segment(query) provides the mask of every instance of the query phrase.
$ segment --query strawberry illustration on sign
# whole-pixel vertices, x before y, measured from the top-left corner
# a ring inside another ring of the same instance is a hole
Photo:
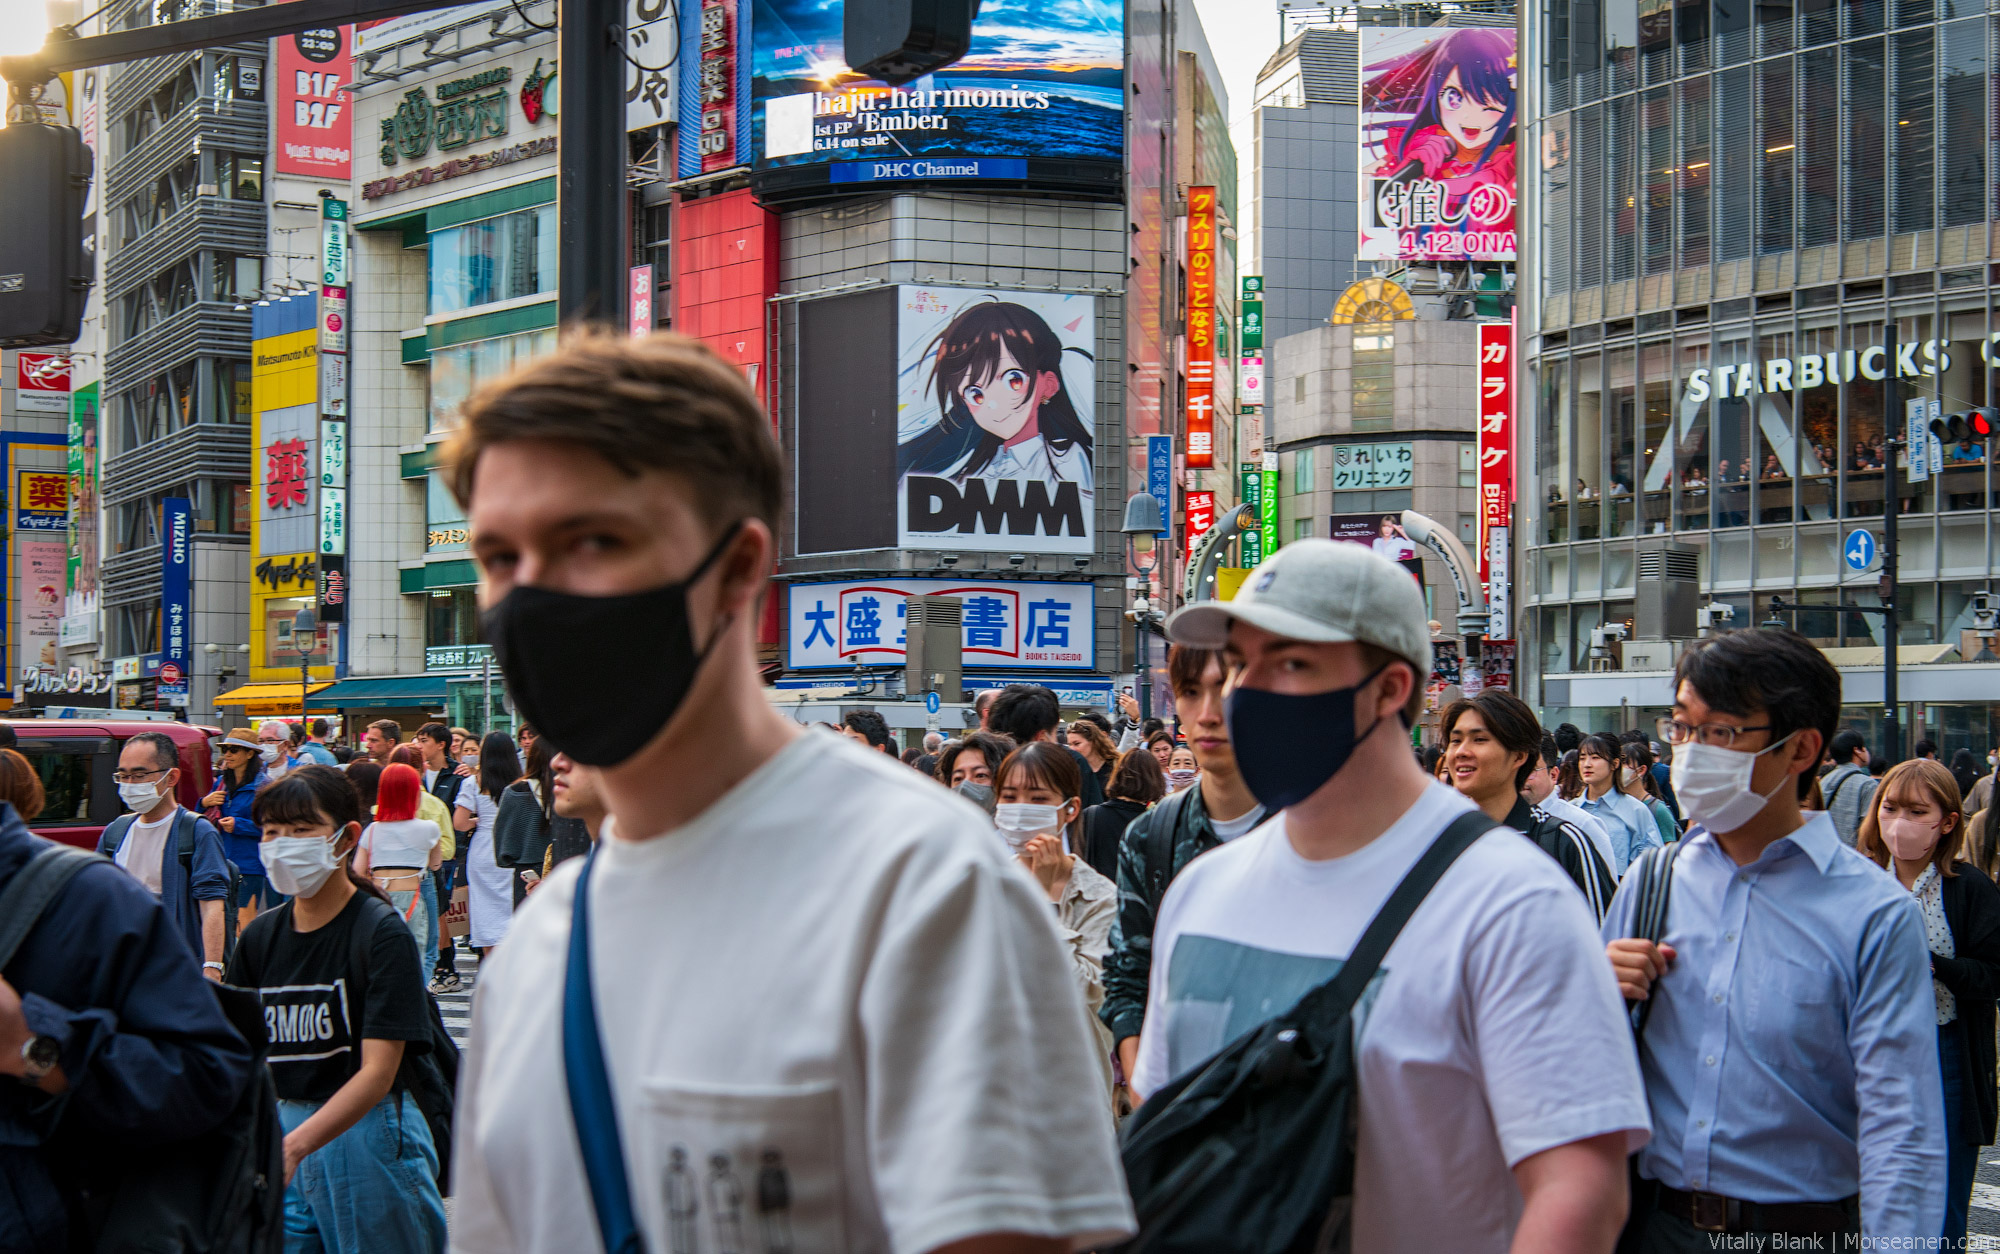
[[[548,87],[559,76],[556,66],[552,63],[546,75],[542,71],[543,60],[538,58],[534,66],[525,77],[519,95],[520,104],[526,121],[531,124],[537,123],[545,117],[554,117],[556,111],[549,107]]]

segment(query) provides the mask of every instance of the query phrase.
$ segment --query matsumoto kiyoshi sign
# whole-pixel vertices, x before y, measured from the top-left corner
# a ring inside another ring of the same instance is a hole
[[[1094,664],[1094,585],[1084,582],[996,581],[933,579],[888,579],[869,581],[797,584],[788,587],[789,667],[799,669],[901,664],[905,658],[904,620],[908,595],[952,595],[963,599],[963,665],[970,667],[1043,667],[1089,670]]]

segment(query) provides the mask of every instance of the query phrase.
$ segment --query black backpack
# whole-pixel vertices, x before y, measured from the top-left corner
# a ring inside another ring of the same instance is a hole
[[[78,1178],[80,1246],[110,1254],[136,1250],[166,1250],[181,1254],[275,1254],[283,1248],[283,1137],[274,1085],[266,1062],[267,1036],[258,992],[205,981],[255,1056],[251,1076],[225,1120],[199,1137],[124,1154],[113,1150],[95,1155]],[[68,846],[52,845],[36,854],[0,893],[0,971],[4,967],[72,876],[101,857]]]
[[[443,1022],[437,999],[427,994],[425,999],[431,1010],[428,1049],[407,1053],[403,1078],[431,1133],[438,1165],[436,1181],[442,1195],[450,1196],[452,1128],[461,1052]],[[349,963],[358,970],[367,971],[373,934],[382,913],[403,921],[393,907],[364,892],[364,919],[356,921]]]
[[[224,961],[234,952],[237,930],[237,903],[240,899],[241,872],[236,864],[225,855],[229,886],[224,905]],[[191,884],[196,838],[197,822],[203,818],[182,807],[178,812],[175,827],[177,854],[185,875]],[[138,816],[128,812],[113,820],[101,833],[97,851],[108,858],[114,858]]]
[[[1351,1012],[1400,930],[1437,881],[1466,848],[1497,825],[1476,810],[1450,823],[1387,899],[1335,976],[1306,993],[1293,1008],[1238,1038],[1211,1059],[1153,1093],[1125,1125],[1122,1156],[1140,1230],[1119,1250],[1126,1254],[1312,1254],[1349,1248],[1358,1099]]]

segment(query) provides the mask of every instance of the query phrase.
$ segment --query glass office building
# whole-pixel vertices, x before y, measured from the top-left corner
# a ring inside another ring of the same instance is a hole
[[[2000,489],[1987,445],[1921,442],[1921,481],[1884,441],[1934,416],[2000,402],[2000,318],[1994,315],[1994,149],[2000,118],[1991,75],[2000,19],[1951,0],[1623,0],[1549,0],[1525,16],[1524,77],[1522,191],[1527,207],[1521,328],[1530,371],[1521,411],[1532,477],[1520,484],[1522,665],[1529,697],[1580,725],[1634,724],[1663,695],[1663,685],[1596,685],[1587,705],[1544,678],[1586,672],[1593,628],[1633,617],[1639,541],[1663,536],[1697,551],[1702,602],[1730,605],[1735,627],[1759,623],[1772,596],[1830,608],[1798,614],[1798,627],[1829,650],[1881,644],[1882,617],[1834,610],[1836,600],[1877,605],[1879,570],[1848,571],[1841,538],[1858,526],[1880,533],[1887,491],[1899,501],[1902,644],[1957,647],[1970,659],[1971,594],[1991,587]],[[1960,695],[1904,711],[1921,734],[1983,752],[2000,738],[1984,698],[2000,698],[2000,667],[1964,665],[1964,681],[1907,690]],[[1914,671],[1961,661],[1941,648],[1910,648]],[[1861,727],[1880,714],[1857,703],[1849,711]]]

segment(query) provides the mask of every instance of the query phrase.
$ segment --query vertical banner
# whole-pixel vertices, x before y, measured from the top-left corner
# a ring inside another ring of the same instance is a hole
[[[630,337],[639,338],[652,334],[655,325],[654,302],[654,267],[651,263],[631,267],[629,271],[628,304]]]
[[[276,39],[275,173],[334,180],[350,179],[352,134],[351,103],[344,88],[353,78],[352,51],[353,26],[304,30]]]
[[[99,571],[97,408],[99,384],[94,382],[73,393],[68,434],[67,466],[69,477],[66,514],[67,565],[66,580],[66,611],[71,614],[96,614]]]
[[[1512,324],[1495,322],[1479,326],[1477,469],[1479,516],[1478,555],[1481,581],[1493,584],[1489,572],[1489,539],[1495,527],[1507,527],[1515,493],[1514,442],[1514,364],[1512,354]]]
[[[1264,281],[1262,276],[1248,275],[1242,277],[1239,310],[1240,331],[1239,346],[1247,355],[1251,350],[1261,350],[1264,346],[1263,301]]]
[[[1159,505],[1163,524],[1169,518],[1172,507],[1172,437],[1168,435],[1147,435],[1147,491]],[[1157,539],[1163,543],[1170,538],[1170,530],[1159,532]]]
[[[1191,561],[1194,550],[1201,537],[1213,527],[1215,519],[1214,491],[1199,490],[1186,492],[1185,537],[1185,551],[1187,559]]]
[[[1512,640],[1509,587],[1511,550],[1509,546],[1510,526],[1502,525],[1490,529],[1488,546],[1483,556],[1487,567],[1490,591],[1488,636],[1495,640]]]
[[[17,596],[21,611],[19,646],[16,657],[16,678],[37,667],[54,668],[58,663],[57,653],[63,604],[66,548],[61,540],[37,538],[24,535],[18,544]]]
[[[319,520],[316,550],[322,561],[316,598],[321,622],[344,622],[345,589],[344,560],[347,523],[345,510],[348,473],[347,327],[350,236],[349,207],[346,201],[330,198],[322,200],[322,265],[324,282],[319,299],[320,415]],[[330,606],[325,597],[330,585],[338,598]],[[328,558],[336,559],[332,573],[325,569]]]
[[[187,706],[192,639],[192,545],[193,513],[190,499],[169,497],[162,502],[161,545],[161,644],[157,688],[160,699],[169,705]]]
[[[1238,398],[1240,406],[1254,408],[1263,406],[1264,378],[1264,357],[1261,351],[1246,352],[1241,355],[1238,382]]]
[[[743,141],[747,119],[748,63],[741,46],[745,5],[739,0],[688,0],[680,6],[683,26],[676,57],[690,52],[696,57],[692,74],[682,59],[681,94],[678,111],[680,140],[679,167],[683,179],[743,164]]]
[[[1279,472],[1277,466],[1277,453],[1267,451],[1263,455],[1262,488],[1259,502],[1263,556],[1268,557],[1279,548],[1278,527]]]
[[[1213,384],[1216,348],[1215,285],[1217,255],[1216,218],[1217,196],[1214,186],[1195,186],[1188,189],[1186,268],[1186,466],[1191,469],[1205,469],[1214,466]]]
[[[1241,563],[1244,568],[1253,568],[1260,564],[1263,556],[1263,534],[1261,529],[1263,472],[1254,466],[1246,465],[1241,473],[1242,486],[1241,497],[1242,502],[1257,509],[1261,526],[1241,533]]]

